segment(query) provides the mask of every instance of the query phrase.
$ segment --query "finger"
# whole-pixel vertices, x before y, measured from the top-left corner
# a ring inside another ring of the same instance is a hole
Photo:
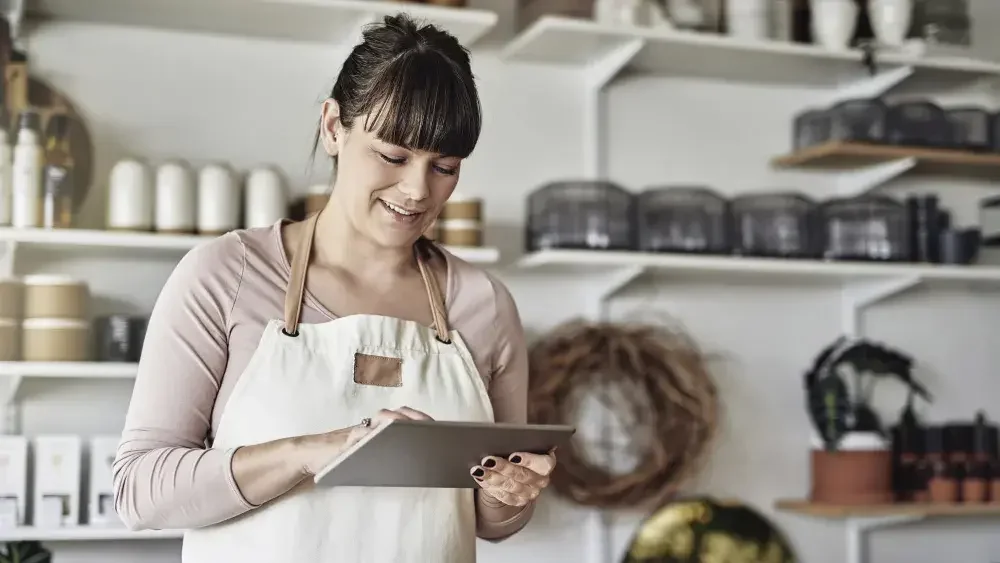
[[[406,406],[404,406],[397,409],[397,412],[401,413],[412,419],[417,420],[434,420],[430,416],[423,412]]]
[[[525,467],[514,464],[505,459],[492,456],[486,456],[481,462],[482,467],[486,468],[519,482],[527,484],[533,484],[544,477]]]
[[[506,505],[511,506],[516,506],[518,507],[526,505],[529,501],[524,498],[499,489],[482,487],[483,492],[491,496]]]
[[[554,454],[541,455],[529,453],[520,452],[512,454],[508,459],[512,463],[527,468],[542,476],[549,476],[557,464]]]
[[[373,419],[373,427],[386,423],[392,420],[408,420],[409,417],[399,412],[387,409],[380,409]]]
[[[476,466],[470,472],[475,479],[485,487],[496,489],[520,496],[527,496],[529,490],[529,486],[512,479],[494,471],[486,469],[480,466]]]

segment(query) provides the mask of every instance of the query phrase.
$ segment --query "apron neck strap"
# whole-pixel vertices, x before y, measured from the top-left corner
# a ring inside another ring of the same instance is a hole
[[[296,336],[298,332],[298,326],[301,316],[301,311],[305,289],[306,274],[310,258],[317,220],[320,213],[315,213],[304,221],[304,230],[292,260],[289,285],[286,291],[284,309],[285,326],[283,332],[289,336]]]
[[[297,336],[305,290],[306,275],[310,258],[319,213],[315,213],[304,221],[304,231],[292,260],[289,284],[286,291],[284,309],[284,333],[289,336]],[[415,246],[415,253],[418,266],[427,294],[437,339],[446,344],[451,343],[444,298],[436,277],[427,263],[430,249],[422,248],[423,241],[418,241]]]
[[[418,240],[415,245],[415,252],[418,266],[428,297],[437,338],[441,343],[450,344],[450,334],[447,322],[447,316],[444,295],[432,270],[427,263],[430,255],[430,241]]]

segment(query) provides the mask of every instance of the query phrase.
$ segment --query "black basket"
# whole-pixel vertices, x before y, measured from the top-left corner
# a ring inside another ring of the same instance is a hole
[[[961,108],[950,108],[945,112],[952,128],[952,143],[953,148],[964,150],[981,151],[989,150],[993,147],[994,141],[993,116],[985,108],[963,107]]]
[[[701,187],[663,187],[648,189],[637,196],[636,207],[638,249],[643,251],[720,254],[729,254],[732,246],[729,234],[730,218],[727,200],[710,189]]]
[[[900,202],[885,196],[866,195],[856,197],[831,200],[822,205],[822,211],[825,249],[823,257],[833,260],[899,261],[909,261],[911,257],[910,238],[910,223],[906,206]]]
[[[793,149],[798,150],[813,146],[820,145],[830,140],[831,132],[831,122],[829,113],[825,110],[812,109],[801,113],[796,116],[793,123]]]
[[[821,246],[818,239],[817,216],[817,206],[813,201],[799,194],[791,193],[771,193],[765,194],[741,196],[731,201],[731,211],[733,223],[734,254],[746,256],[792,258],[813,258],[818,256]]]
[[[887,136],[887,123],[888,107],[880,98],[841,101],[828,110],[830,122],[830,139],[835,141],[873,143],[884,143]]]
[[[546,249],[634,250],[633,208],[634,196],[623,188],[611,182],[599,181],[561,181],[548,184],[532,192],[528,197],[525,245],[528,252]]]
[[[953,146],[953,127],[945,111],[938,105],[932,102],[924,101],[898,103],[891,107],[888,114],[888,143],[904,146],[923,146],[939,148],[949,148]]]

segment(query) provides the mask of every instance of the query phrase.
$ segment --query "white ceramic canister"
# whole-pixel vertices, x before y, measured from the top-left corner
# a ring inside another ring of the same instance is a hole
[[[219,164],[208,164],[199,171],[198,180],[197,228],[200,233],[218,235],[240,228],[241,219],[241,194],[233,171],[225,165]]]
[[[869,0],[867,10],[873,31],[878,44],[890,47],[901,47],[904,43],[912,21],[914,6],[913,0]]]
[[[270,226],[288,215],[288,199],[281,177],[276,170],[270,167],[261,167],[253,170],[248,174],[245,185],[244,227],[249,228],[265,227]]]
[[[811,18],[811,29],[814,42],[830,50],[842,50],[847,49],[856,29],[859,11],[858,7],[854,0],[810,0]]]
[[[197,223],[197,191],[189,167],[183,161],[170,161],[158,166],[156,177],[155,230],[159,232],[172,233],[192,233],[196,231]]]
[[[150,231],[153,227],[155,198],[150,169],[143,161],[129,158],[119,161],[112,169],[109,178],[107,228],[117,230]]]
[[[768,39],[771,19],[771,0],[740,0],[736,2],[729,2],[726,6],[726,28],[730,36],[743,39],[758,40]]]

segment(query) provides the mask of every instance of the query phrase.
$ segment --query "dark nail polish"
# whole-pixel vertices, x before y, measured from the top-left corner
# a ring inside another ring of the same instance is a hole
[[[476,468],[472,473],[473,476],[478,478],[484,476],[485,472],[482,468]]]
[[[483,466],[488,468],[492,468],[496,465],[496,461],[491,458],[489,458],[484,461]]]
[[[515,455],[510,458],[510,460],[511,462],[516,464],[521,462],[521,456],[517,455]]]

